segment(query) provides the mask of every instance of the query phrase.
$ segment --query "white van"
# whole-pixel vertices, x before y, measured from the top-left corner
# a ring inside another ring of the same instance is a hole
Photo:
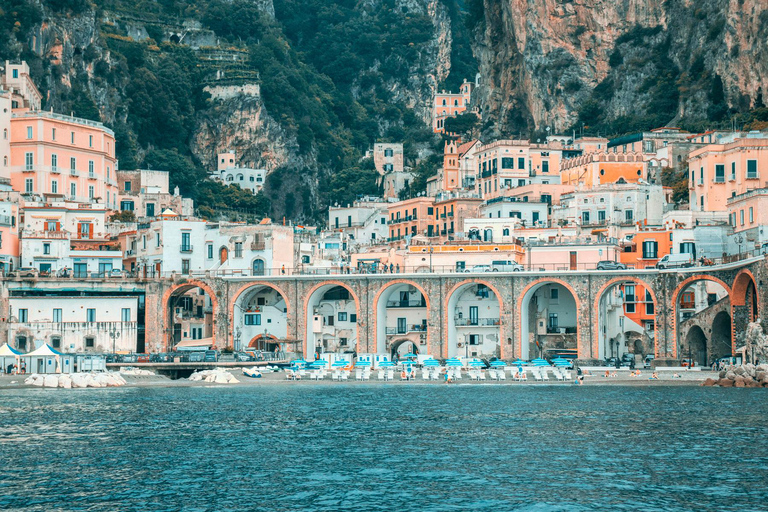
[[[492,261],[491,268],[492,271],[497,272],[522,271],[524,270],[524,266],[514,261],[498,260],[500,261]]]
[[[682,253],[678,254],[667,254],[660,259],[656,265],[656,268],[660,269],[664,269],[686,267],[690,267],[694,265],[693,255],[689,253]]]

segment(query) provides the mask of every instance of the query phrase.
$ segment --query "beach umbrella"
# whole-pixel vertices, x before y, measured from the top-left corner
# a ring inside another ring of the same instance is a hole
[[[507,365],[504,361],[500,360],[495,360],[490,363],[490,365],[491,367],[496,368],[502,367],[506,367]]]
[[[556,358],[552,360],[552,364],[557,367],[569,367],[571,366],[571,362],[563,358]]]
[[[326,368],[327,366],[327,361],[320,359],[312,362],[309,366],[313,369],[319,369]]]
[[[535,366],[539,367],[546,366],[550,366],[549,362],[544,359],[538,358],[531,361],[531,363]]]
[[[355,368],[369,368],[371,365],[372,364],[368,361],[357,361],[355,365]]]
[[[439,362],[436,360],[431,358],[429,359],[425,359],[423,362],[423,366],[426,367],[435,367],[439,366]]]
[[[511,363],[512,366],[516,365],[519,366],[526,364],[528,364],[527,363],[519,358],[517,360]]]
[[[401,357],[406,358],[416,358],[419,356],[416,354],[412,353],[408,353]]]
[[[407,360],[403,360],[399,362],[399,364],[406,365],[412,365],[419,364],[415,361]]]
[[[349,366],[349,362],[345,360],[338,360],[334,362],[332,366],[335,368],[344,368],[348,366]]]
[[[390,361],[381,361],[383,362],[379,362],[378,366],[381,367],[392,367],[396,366],[395,363],[394,363]]]
[[[468,363],[469,366],[476,367],[485,367],[485,364],[481,361],[473,360]]]
[[[298,359],[291,362],[291,365],[297,367],[301,366],[305,366],[308,364],[307,361],[306,361],[302,359]]]
[[[446,366],[453,367],[460,367],[463,365],[462,364],[460,360],[455,358],[451,358],[451,359],[446,360]]]

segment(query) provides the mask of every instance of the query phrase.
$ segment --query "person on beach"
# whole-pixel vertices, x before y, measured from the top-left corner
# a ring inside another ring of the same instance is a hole
[[[656,372],[655,371],[649,379],[650,380],[658,380],[658,376]]]
[[[607,377],[605,378],[609,377],[610,373],[608,369],[607,371],[606,369],[604,377]]]
[[[579,385],[583,385],[584,376],[578,376],[576,380],[575,379],[575,384]]]

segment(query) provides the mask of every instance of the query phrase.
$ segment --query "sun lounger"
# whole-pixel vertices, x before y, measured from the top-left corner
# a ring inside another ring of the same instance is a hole
[[[385,378],[385,370],[379,370],[378,373],[378,380],[384,380]]]
[[[521,373],[521,381],[527,381],[527,371],[525,370],[524,369]]]
[[[432,377],[430,377],[430,372],[428,368],[424,368],[422,371],[422,376],[423,380],[428,380]]]
[[[538,370],[533,369],[531,371],[536,381],[541,381],[542,379],[542,377]]]
[[[571,372],[567,370],[564,370],[564,379],[570,381],[571,379]]]
[[[289,369],[287,369],[286,372],[286,380],[294,380],[294,374],[293,370]]]
[[[488,372],[488,376],[491,380],[499,378],[497,376],[497,373],[495,369],[489,369]]]
[[[478,373],[478,379],[483,381],[487,380],[486,379],[485,373],[481,370],[479,370]]]
[[[454,372],[454,374],[453,378],[456,380],[460,380],[462,377],[461,369],[460,368],[456,368]]]
[[[359,381],[360,380],[362,380],[362,376],[363,372],[362,369],[356,369],[355,372],[355,379]]]
[[[497,375],[497,380],[506,380],[506,375],[504,370],[498,370]]]
[[[367,381],[365,380],[370,380],[371,370],[367,368],[363,371],[362,378],[362,380]]]
[[[548,376],[548,373],[546,369],[545,369],[541,371],[542,379],[542,380],[546,380],[546,381],[550,380]]]
[[[390,369],[388,369],[387,372],[387,380],[393,380],[394,378],[394,370]]]
[[[341,374],[341,380],[348,380],[349,376],[349,372],[347,371],[342,371]]]

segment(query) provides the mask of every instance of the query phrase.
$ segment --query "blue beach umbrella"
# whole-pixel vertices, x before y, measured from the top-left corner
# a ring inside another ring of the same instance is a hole
[[[519,358],[517,360],[511,363],[512,366],[516,366],[514,365],[521,366],[527,364],[527,363]]]
[[[383,361],[378,364],[379,367],[392,367],[396,366],[395,363],[394,363],[390,361]]]
[[[546,366],[550,366],[549,362],[544,359],[538,358],[531,361],[531,363],[535,366],[539,367]]]
[[[423,366],[426,367],[435,367],[439,366],[439,362],[436,360],[431,358],[429,359],[425,359],[423,362]]]
[[[294,366],[304,366],[308,364],[307,361],[306,361],[302,359],[298,359],[291,362],[291,365]]]
[[[507,365],[504,361],[500,360],[495,360],[490,363],[491,368],[492,367],[495,368],[506,367]]]
[[[460,367],[463,365],[462,364],[460,360],[455,358],[451,358],[451,359],[446,360],[446,366],[453,367]]]
[[[412,353],[408,353],[401,357],[406,358],[416,358],[419,356],[416,354]]]
[[[406,365],[413,365],[418,364],[417,362],[408,360],[402,360],[404,361],[400,361],[399,364]]]
[[[355,368],[369,368],[371,365],[372,364],[368,361],[357,361],[355,365]]]
[[[332,366],[335,368],[343,368],[348,366],[349,364],[349,362],[345,360],[336,360],[338,361],[334,362]]]
[[[485,364],[481,361],[473,360],[468,363],[469,366],[476,367],[485,367]]]
[[[571,366],[571,362],[563,358],[557,358],[552,360],[553,365],[557,367],[569,367]]]
[[[319,369],[326,368],[327,366],[327,361],[321,359],[319,360],[314,361],[308,366],[313,369]]]

